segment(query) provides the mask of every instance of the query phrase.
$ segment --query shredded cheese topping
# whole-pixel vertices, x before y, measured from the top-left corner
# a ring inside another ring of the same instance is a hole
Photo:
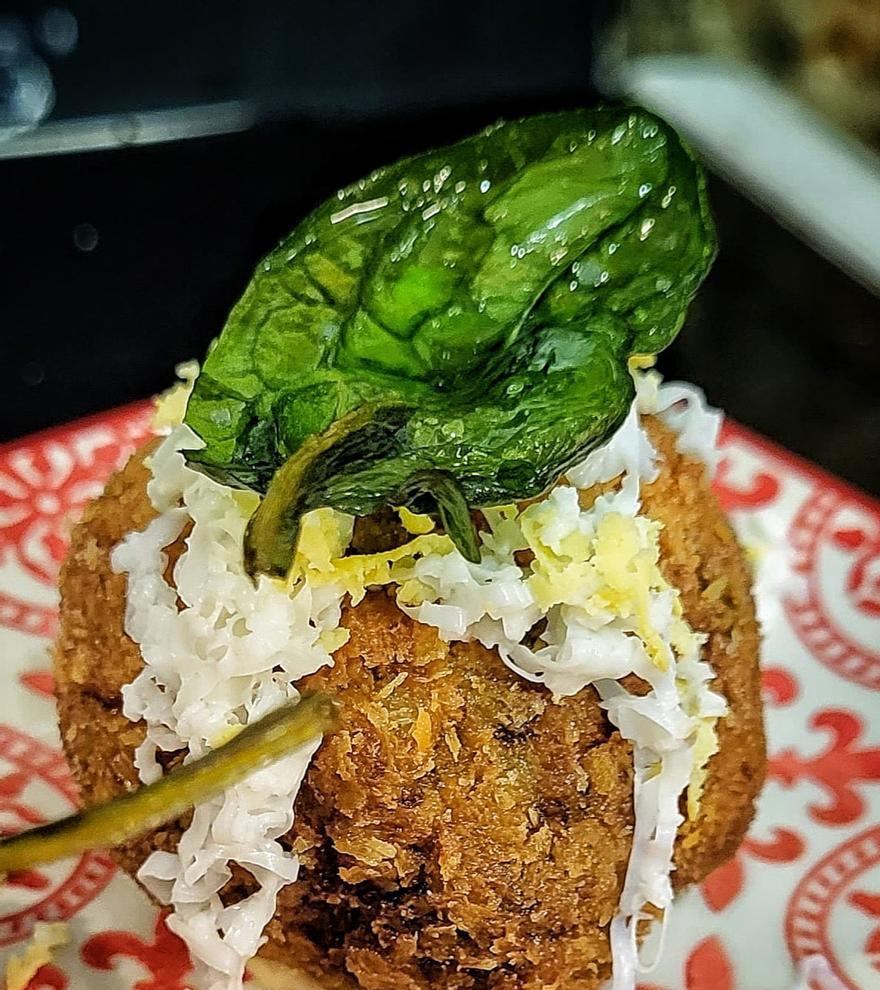
[[[152,457],[149,496],[160,514],[144,531],[130,534],[113,552],[113,566],[128,575],[125,630],[140,646],[145,668],[123,692],[123,712],[130,720],[146,722],[147,736],[135,757],[142,781],[152,782],[162,774],[156,753],[184,751],[193,759],[221,744],[242,727],[298,695],[295,685],[300,678],[332,662],[331,651],[340,645],[343,586],[329,582],[315,588],[303,581],[292,588],[262,577],[255,587],[240,565],[244,529],[257,500],[217,484],[185,466],[180,450],[198,441],[186,427],[177,426]],[[167,924],[186,942],[197,964],[199,983],[210,990],[239,990],[246,963],[264,942],[263,930],[274,913],[277,890],[296,879],[299,861],[276,841],[292,827],[295,797],[317,743],[296,752],[198,808],[175,853],[155,851],[142,866],[138,877],[158,900],[175,908]],[[257,880],[258,890],[237,904],[224,905],[219,892],[230,878],[232,862],[246,869]],[[190,524],[186,547],[174,567],[173,585],[166,581],[167,549]]]
[[[242,569],[242,536],[257,499],[225,488],[186,467],[180,451],[198,443],[189,429],[178,424],[151,459],[148,493],[160,515],[141,533],[131,533],[114,552],[113,565],[128,576],[126,631],[141,647],[145,669],[124,692],[125,716],[147,724],[146,742],[138,749],[136,765],[144,782],[162,775],[157,753],[182,750],[195,759],[296,693],[298,679],[332,662],[332,654],[348,637],[340,622],[343,598],[357,604],[371,587],[394,584],[400,609],[451,640],[476,640],[493,649],[515,673],[563,697],[594,685],[610,720],[634,747],[634,837],[619,908],[610,928],[615,990],[632,990],[640,967],[636,930],[651,906],[666,911],[672,900],[670,877],[681,795],[687,790],[689,816],[696,815],[707,762],[717,747],[715,721],[727,711],[724,699],[711,690],[712,671],[699,655],[705,638],[686,623],[678,593],[661,575],[658,523],[641,514],[640,486],[657,477],[656,455],[639,416],[655,412],[676,431],[680,448],[713,464],[719,416],[706,408],[700,392],[686,385],[661,385],[658,374],[634,370],[638,396],[620,430],[539,503],[484,510],[490,529],[481,535],[481,562],[469,563],[429,517],[398,510],[411,541],[386,553],[347,556],[354,520],[329,508],[305,516],[294,566],[286,583],[263,578],[254,586]],[[138,874],[151,892],[174,909],[168,924],[190,945],[205,990],[240,990],[245,964],[260,946],[280,888],[296,879],[298,863],[276,840],[292,826],[294,801],[312,753],[303,750],[197,809],[176,853],[155,852]],[[234,862],[254,874],[259,890],[238,904],[225,905],[219,895]],[[169,584],[166,549],[190,527]],[[635,673],[650,687],[644,696],[630,694],[619,681]],[[589,503],[582,490],[620,478],[616,487]],[[545,623],[537,643],[526,638],[541,619]],[[431,726],[415,727],[419,740]]]

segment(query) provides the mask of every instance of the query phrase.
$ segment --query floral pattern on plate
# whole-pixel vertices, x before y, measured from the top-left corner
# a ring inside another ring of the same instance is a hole
[[[792,984],[797,961],[820,952],[842,983],[853,990],[880,988],[880,772],[880,504],[729,421],[722,434],[723,455],[715,490],[759,568],[756,592],[764,632],[763,663],[770,757],[768,777],[753,828],[735,858],[681,898],[673,910],[661,963],[641,984],[641,990],[780,990]],[[58,746],[48,653],[56,622],[56,579],[71,523],[117,465],[149,435],[150,404],[140,403],[0,447],[0,640],[7,686],[0,707],[0,829],[9,832],[67,813],[76,797]],[[189,965],[186,950],[134,883],[118,873],[104,854],[95,854],[12,877],[0,896],[0,961],[28,938],[36,921],[69,919],[72,941],[35,975],[28,990],[185,990]]]

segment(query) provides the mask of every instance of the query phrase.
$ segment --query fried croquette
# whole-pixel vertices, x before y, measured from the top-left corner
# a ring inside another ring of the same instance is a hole
[[[343,700],[343,723],[315,755],[296,803],[296,825],[282,841],[301,857],[300,879],[281,891],[261,956],[305,970],[326,987],[371,990],[540,990],[594,990],[610,976],[609,922],[616,912],[628,860],[633,825],[631,748],[608,721],[592,688],[559,700],[508,670],[495,652],[475,643],[443,643],[434,630],[403,615],[386,588],[343,611],[351,639],[335,653],[335,664],[305,679],[305,688],[323,688]],[[733,854],[747,829],[765,769],[756,623],[743,553],[709,488],[703,466],[676,451],[674,435],[656,419],[646,423],[662,462],[659,478],[642,488],[643,512],[661,522],[662,572],[681,593],[686,620],[708,637],[703,653],[730,708],[718,725],[719,751],[711,758],[698,816],[679,829],[673,878],[677,888],[699,881]],[[62,575],[61,625],[55,658],[63,744],[86,803],[101,801],[139,786],[132,756],[145,731],[121,714],[121,690],[143,667],[138,647],[124,634],[125,578],[111,571],[109,552],[128,531],[144,527],[154,515],[144,490],[148,476],[141,453],[116,474],[76,528]],[[172,849],[187,822],[182,820],[115,851],[119,863],[133,875],[154,848]],[[254,889],[249,874],[238,868],[222,893],[230,904]],[[183,550],[181,540],[169,553],[171,561]]]

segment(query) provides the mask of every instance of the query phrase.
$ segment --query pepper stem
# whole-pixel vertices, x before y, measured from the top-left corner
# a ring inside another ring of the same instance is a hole
[[[438,470],[430,470],[419,473],[411,479],[412,491],[422,492],[433,497],[444,529],[464,558],[473,563],[480,563],[480,553],[478,533],[472,518],[470,508],[459,483],[453,475],[447,472]]]
[[[63,819],[0,841],[0,876],[82,853],[92,849],[116,846],[177,818],[191,807],[221,793],[249,775],[287,755],[296,748],[319,738],[333,726],[338,710],[338,704],[326,694],[316,693],[281,707],[244,729],[230,741],[198,760],[173,771],[156,782]]]
[[[265,495],[248,523],[244,538],[244,564],[246,572],[253,578],[261,573],[280,578],[286,577],[294,558],[308,475],[320,457],[351,433],[365,426],[375,418],[379,403],[369,403],[335,421],[325,432],[309,437],[300,447],[276,472]]]

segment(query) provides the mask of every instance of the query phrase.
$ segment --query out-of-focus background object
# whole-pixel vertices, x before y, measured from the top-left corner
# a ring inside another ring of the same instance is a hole
[[[674,353],[680,369],[702,383],[740,418],[876,492],[879,485],[880,394],[874,377],[880,355],[880,93],[880,0],[621,0],[599,28],[595,77],[602,92],[645,104],[671,121],[691,142],[714,173],[714,198],[723,250],[690,324],[701,324],[700,332],[687,333]]]
[[[716,169],[765,206],[783,223],[802,234],[821,252],[877,292],[880,287],[880,157],[858,141],[880,143],[880,2],[876,0],[751,0],[687,0],[678,4],[654,0],[626,0],[605,31],[598,73],[603,89],[651,106],[678,126]]]
[[[678,52],[735,60],[762,69],[774,80],[874,147],[880,148],[880,4],[875,0],[685,0],[671,3],[659,0],[624,0],[613,19],[607,38],[614,58]]]
[[[166,386],[176,362],[202,354],[261,254],[333,189],[385,161],[463,136],[497,117],[593,103],[604,94],[630,95],[654,106],[685,131],[713,171],[712,192],[723,250],[680,338],[661,361],[665,373],[698,381],[730,414],[864,487],[880,493],[880,405],[876,378],[880,360],[880,226],[877,160],[868,146],[880,136],[880,0],[763,0],[575,4],[531,1],[408,4],[401,0],[315,5],[266,0],[258,4],[119,3],[79,0],[50,4],[7,1],[0,18],[0,350],[5,379],[0,394],[0,437],[10,437],[143,396]]]

